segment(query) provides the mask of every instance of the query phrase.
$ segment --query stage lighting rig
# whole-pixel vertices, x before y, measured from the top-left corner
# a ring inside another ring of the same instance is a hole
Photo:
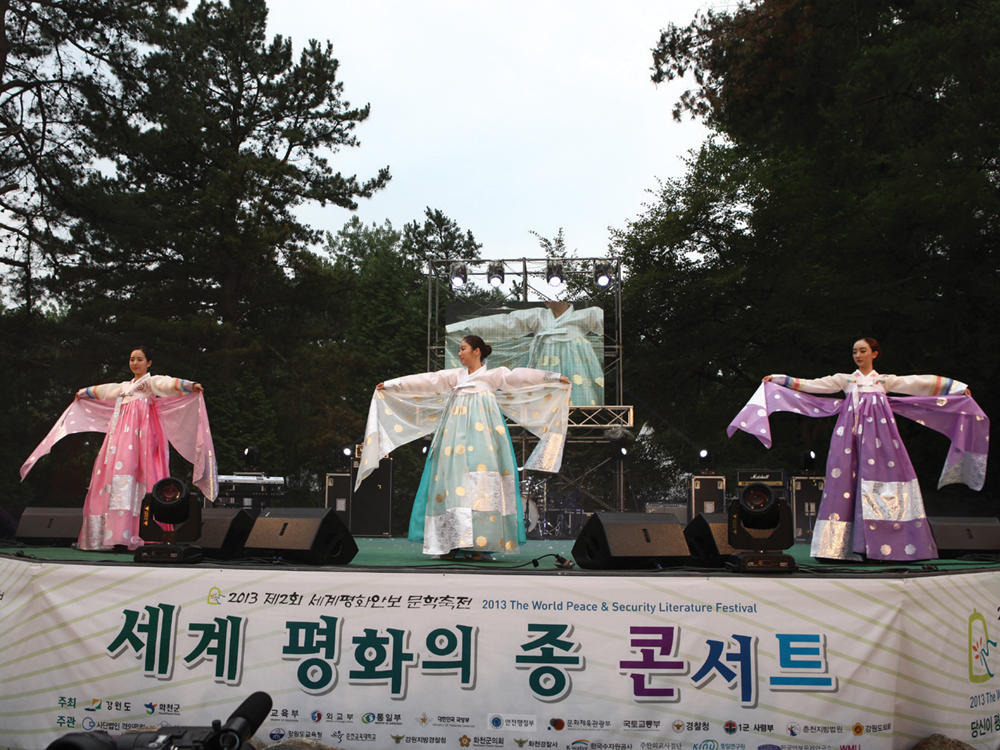
[[[260,458],[261,454],[259,448],[251,446],[244,449],[244,461],[245,471],[252,472],[258,471],[260,464]]]
[[[736,568],[739,572],[794,572],[797,567],[794,558],[782,552],[794,545],[794,530],[791,509],[787,501],[773,488],[763,483],[750,483],[741,489],[738,498],[730,503],[728,513],[728,539],[730,546],[737,550],[745,550],[731,556]]]
[[[468,277],[467,265],[464,263],[455,263],[451,265],[450,272],[450,279],[452,286],[458,288],[462,287],[467,283]]]
[[[698,458],[699,468],[702,473],[712,475],[715,471],[717,463],[715,455],[713,452],[704,448],[699,451]]]
[[[180,478],[168,477],[158,481],[142,501],[140,515],[139,537],[145,542],[160,543],[137,548],[134,558],[136,562],[197,562],[202,558],[201,548],[188,544],[200,539],[202,530],[201,495]],[[166,528],[161,524],[167,524],[173,528]]]
[[[564,278],[563,267],[561,263],[555,262],[549,262],[546,267],[546,278],[550,286],[557,287],[563,284]]]
[[[816,458],[817,456],[814,450],[804,450],[799,453],[799,466],[800,470],[803,474],[808,475],[814,471]]]
[[[487,279],[491,287],[498,288],[503,285],[505,278],[505,273],[502,263],[497,262],[493,262],[488,265]]]
[[[606,287],[611,283],[610,266],[607,262],[595,262],[594,269],[594,282],[600,287]]]

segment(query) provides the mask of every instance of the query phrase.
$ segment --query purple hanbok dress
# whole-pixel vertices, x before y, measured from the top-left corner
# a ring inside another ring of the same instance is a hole
[[[963,483],[978,491],[984,485],[990,421],[971,397],[963,395],[966,384],[935,376],[898,376],[856,372],[811,380],[774,375],[771,383],[764,382],[727,430],[731,437],[738,428],[756,436],[769,448],[771,443],[768,415],[776,411],[789,411],[812,417],[839,416],[830,443],[823,494],[814,529],[811,554],[819,558],[858,560],[863,553],[868,559],[911,561],[937,558],[937,548],[926,516],[919,483],[896,426],[896,415],[905,416],[948,436],[953,441],[939,484]],[[808,393],[846,393],[845,399],[819,398]],[[889,392],[911,394],[903,397],[889,396]]]

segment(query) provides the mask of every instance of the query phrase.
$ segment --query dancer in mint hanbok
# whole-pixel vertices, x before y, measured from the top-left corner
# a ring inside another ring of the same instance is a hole
[[[896,416],[904,416],[948,436],[953,441],[938,486],[959,482],[979,491],[984,486],[990,422],[962,382],[936,376],[899,376],[878,374],[872,364],[881,355],[877,340],[865,337],[854,344],[855,372],[808,380],[779,375],[766,376],[757,392],[727,429],[730,436],[740,429],[758,437],[767,448],[771,443],[768,415],[776,411],[788,411],[811,417],[838,416],[827,459],[824,490],[813,535],[811,554],[819,559],[860,560],[862,555],[875,560],[912,561],[937,558],[937,547],[925,513],[920,486],[896,425]],[[831,394],[845,392],[845,399],[819,398],[808,393]],[[898,392],[908,396],[888,396]]]
[[[524,368],[487,368],[484,361],[493,350],[479,336],[463,338],[459,351],[460,368],[400,377],[378,385],[372,400],[357,481],[358,486],[394,448],[426,435],[434,434],[410,519],[409,540],[423,543],[423,553],[449,558],[460,552],[476,561],[494,552],[513,552],[525,541],[524,516],[519,492],[518,467],[504,416],[530,431],[540,440],[523,468],[551,472],[560,469],[567,428],[570,382],[558,373]]]

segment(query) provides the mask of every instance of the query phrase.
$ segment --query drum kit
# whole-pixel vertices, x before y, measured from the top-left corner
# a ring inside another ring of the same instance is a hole
[[[524,520],[528,538],[537,539],[575,539],[587,520],[587,515],[580,505],[581,496],[579,492],[573,492],[563,495],[554,495],[546,492],[543,487],[541,492],[527,492],[522,495],[524,503]]]

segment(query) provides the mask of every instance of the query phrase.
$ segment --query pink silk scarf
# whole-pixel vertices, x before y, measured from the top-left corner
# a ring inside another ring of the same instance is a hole
[[[151,408],[157,408],[165,436],[181,456],[193,464],[193,482],[211,502],[218,495],[218,471],[203,393],[198,392],[180,396],[151,399]],[[22,481],[39,459],[48,454],[54,444],[67,435],[85,432],[107,432],[115,411],[115,403],[86,399],[74,401],[62,414],[50,431],[21,467],[20,472]]]

